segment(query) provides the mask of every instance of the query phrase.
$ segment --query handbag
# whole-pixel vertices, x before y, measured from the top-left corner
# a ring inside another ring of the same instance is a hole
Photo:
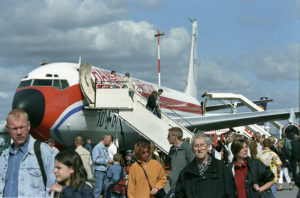
[[[113,194],[122,195],[126,195],[126,180],[127,179],[123,178],[123,167],[121,167],[121,170],[119,180],[115,183],[110,186],[110,189]]]
[[[160,188],[156,194],[155,193],[155,198],[165,198],[166,194],[165,190],[163,189],[165,188],[161,188],[161,190]],[[149,181],[147,174],[145,170],[139,162],[137,162],[141,167],[143,170],[148,182],[150,189],[151,192],[152,188]]]

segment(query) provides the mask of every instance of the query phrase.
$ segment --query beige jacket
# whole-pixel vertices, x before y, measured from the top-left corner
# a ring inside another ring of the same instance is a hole
[[[78,146],[75,150],[80,156],[82,160],[85,170],[86,168],[87,175],[87,179],[89,180],[93,178],[93,176],[91,168],[91,156],[89,151],[83,147],[82,146]]]

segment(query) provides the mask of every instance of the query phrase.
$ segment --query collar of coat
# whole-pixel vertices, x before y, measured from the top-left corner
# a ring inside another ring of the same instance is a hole
[[[186,147],[188,147],[186,146],[190,143],[187,143],[187,142],[183,140],[176,148],[174,145],[171,146],[171,150],[175,150],[173,151],[178,150],[182,150]]]
[[[200,176],[199,170],[197,164],[197,159],[195,158],[188,166],[187,164],[186,171],[188,173],[190,173],[195,175]],[[218,170],[218,161],[220,161],[211,156],[211,162],[208,168],[205,172],[205,173],[208,172],[217,172]]]

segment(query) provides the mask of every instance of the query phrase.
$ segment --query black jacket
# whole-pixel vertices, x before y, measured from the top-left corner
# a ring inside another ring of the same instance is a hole
[[[300,198],[300,172],[296,175],[295,179],[295,183],[297,186],[299,190],[298,191],[297,198]]]
[[[154,98],[151,94],[148,98],[147,104],[146,107],[150,107],[152,110],[156,108],[157,108],[156,98]]]
[[[175,198],[202,198],[200,197],[207,198],[235,198],[234,189],[234,182],[232,174],[229,168],[222,161],[212,158],[211,163],[206,171],[203,176],[200,176],[198,169],[197,164],[196,158],[191,162],[181,171],[176,184],[175,193]]]
[[[259,184],[257,185],[261,186],[268,182],[273,181],[274,177],[274,175],[270,169],[270,167],[263,164],[260,160],[248,158],[247,161],[247,172],[245,184],[246,189],[247,197],[252,198],[259,198],[259,192],[254,189],[253,186],[255,184]],[[231,166],[232,170],[234,170],[233,164],[234,166],[234,159],[233,162],[232,161]],[[237,190],[236,190],[235,190],[236,196],[237,198]],[[236,189],[236,185],[235,186],[234,184],[235,188]]]
[[[70,186],[65,186],[62,191],[60,195],[60,198],[94,198],[93,190],[89,185],[85,184],[79,189],[75,189],[74,187]]]
[[[279,147],[277,153],[282,163],[282,167],[289,167],[289,159],[291,159],[291,152],[290,154],[284,146],[281,150]]]
[[[300,161],[300,140],[293,140],[291,141],[292,151],[292,159],[296,161]]]

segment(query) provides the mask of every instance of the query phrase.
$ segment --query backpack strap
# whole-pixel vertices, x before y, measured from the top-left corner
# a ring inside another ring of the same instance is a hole
[[[121,166],[120,176],[118,181],[111,185],[113,186],[119,183],[123,178],[123,167]]]
[[[34,150],[39,166],[42,174],[43,182],[45,187],[45,191],[46,189],[47,177],[46,176],[44,167],[41,155],[41,151],[40,144],[41,146],[41,141],[37,140],[36,140],[34,144]]]

